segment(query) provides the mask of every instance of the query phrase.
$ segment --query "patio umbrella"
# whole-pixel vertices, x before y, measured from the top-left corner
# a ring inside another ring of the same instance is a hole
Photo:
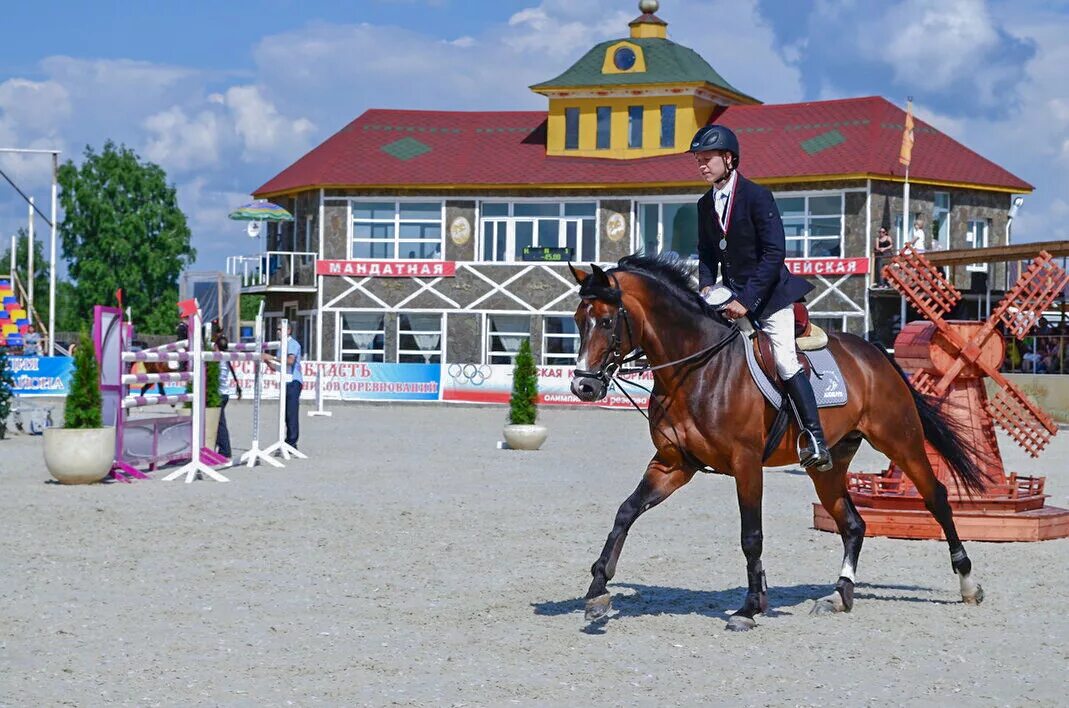
[[[263,199],[252,201],[232,211],[228,216],[231,220],[248,221],[247,234],[254,239],[260,234],[260,222],[276,222],[293,221],[293,216],[285,208]]]
[[[280,206],[266,200],[255,200],[233,210],[229,215],[230,220],[249,221],[268,221],[272,222],[293,221],[293,216],[287,210]]]

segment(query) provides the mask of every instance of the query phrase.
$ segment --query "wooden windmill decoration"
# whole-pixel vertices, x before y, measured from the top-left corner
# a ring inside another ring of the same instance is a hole
[[[960,301],[962,294],[920,253],[907,246],[883,270],[884,277],[925,319],[904,325],[895,341],[895,359],[911,375],[910,382],[921,394],[942,400],[944,408],[958,424],[991,485],[983,495],[971,497],[959,490],[943,457],[926,442],[926,452],[936,474],[947,487],[956,516],[974,512],[984,518],[972,524],[959,520],[959,530],[976,540],[1025,540],[1069,535],[1069,511],[1045,506],[1044,478],[1006,474],[993,426],[998,425],[1032,457],[1037,457],[1058,430],[1053,420],[999,371],[1006,351],[999,325],[1021,341],[1039,321],[1043,312],[1065,289],[1069,278],[1046,251],[1037,256],[987,319],[981,322],[945,320],[944,316]],[[908,515],[890,513],[872,523],[869,516],[880,516],[876,511],[923,512],[923,501],[906,476],[893,464],[881,474],[850,473],[850,494],[875,534],[927,539],[940,537],[939,527]],[[983,379],[990,378],[999,388],[989,399]]]

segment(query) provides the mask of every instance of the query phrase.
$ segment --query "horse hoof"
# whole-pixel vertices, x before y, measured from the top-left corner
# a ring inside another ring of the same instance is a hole
[[[974,594],[970,596],[963,596],[963,603],[970,605],[977,605],[981,604],[984,598],[984,592],[981,586],[977,583]]]
[[[727,622],[726,629],[730,631],[740,632],[753,630],[756,626],[756,623],[754,619],[741,615],[732,615]]]
[[[585,620],[589,622],[598,620],[603,618],[612,610],[611,599],[611,594],[605,593],[596,597],[587,600],[585,608]]]
[[[810,615],[822,615],[846,612],[845,604],[840,594],[837,591],[816,600],[810,612]]]

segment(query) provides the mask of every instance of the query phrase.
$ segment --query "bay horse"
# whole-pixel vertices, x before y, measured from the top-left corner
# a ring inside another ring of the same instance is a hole
[[[655,379],[648,408],[650,432],[656,451],[635,491],[622,503],[600,556],[590,568],[593,578],[586,596],[586,620],[598,620],[612,609],[607,584],[613,577],[627,534],[637,518],[689,482],[700,469],[707,468],[734,477],[741,518],[741,543],[749,586],[742,607],[729,618],[727,629],[743,631],[756,627],[754,616],[767,610],[767,587],[762,562],[763,453],[774,412],[750,377],[743,348],[752,342],[694,291],[687,265],[678,259],[630,255],[607,271],[592,264],[590,274],[572,267],[581,300],[574,315],[581,340],[571,390],[581,401],[595,401],[605,397],[611,379],[631,352],[642,351]],[[981,586],[973,579],[972,564],[957,534],[946,488],[934,473],[925,453],[925,439],[946,458],[956,482],[970,493],[984,488],[984,476],[956,429],[940,409],[911,388],[902,371],[883,350],[854,335],[829,333],[829,348],[841,370],[849,397],[844,406],[819,409],[834,464],[830,472],[808,471],[821,504],[834,519],[844,544],[844,557],[833,593],[818,599],[812,612],[848,612],[853,608],[855,575],[866,526],[848,494],[845,474],[863,439],[894,461],[913,482],[945,534],[964,603],[977,604],[984,598]],[[766,462],[771,467],[798,462],[793,442],[798,432],[796,422]]]

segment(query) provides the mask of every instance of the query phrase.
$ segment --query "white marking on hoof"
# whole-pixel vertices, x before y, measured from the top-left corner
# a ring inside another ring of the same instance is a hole
[[[820,615],[846,612],[846,608],[840,593],[836,591],[828,595],[816,600],[810,612],[810,615]]]
[[[749,631],[753,629],[757,626],[755,620],[741,615],[732,615],[727,622],[726,629],[730,631]]]
[[[585,610],[585,621],[595,621],[606,616],[612,609],[610,593],[605,593],[594,598],[587,600]]]
[[[966,575],[959,575],[959,581],[962,598],[965,604],[976,605],[980,604],[984,598],[984,593],[982,587],[972,579],[970,574]]]

